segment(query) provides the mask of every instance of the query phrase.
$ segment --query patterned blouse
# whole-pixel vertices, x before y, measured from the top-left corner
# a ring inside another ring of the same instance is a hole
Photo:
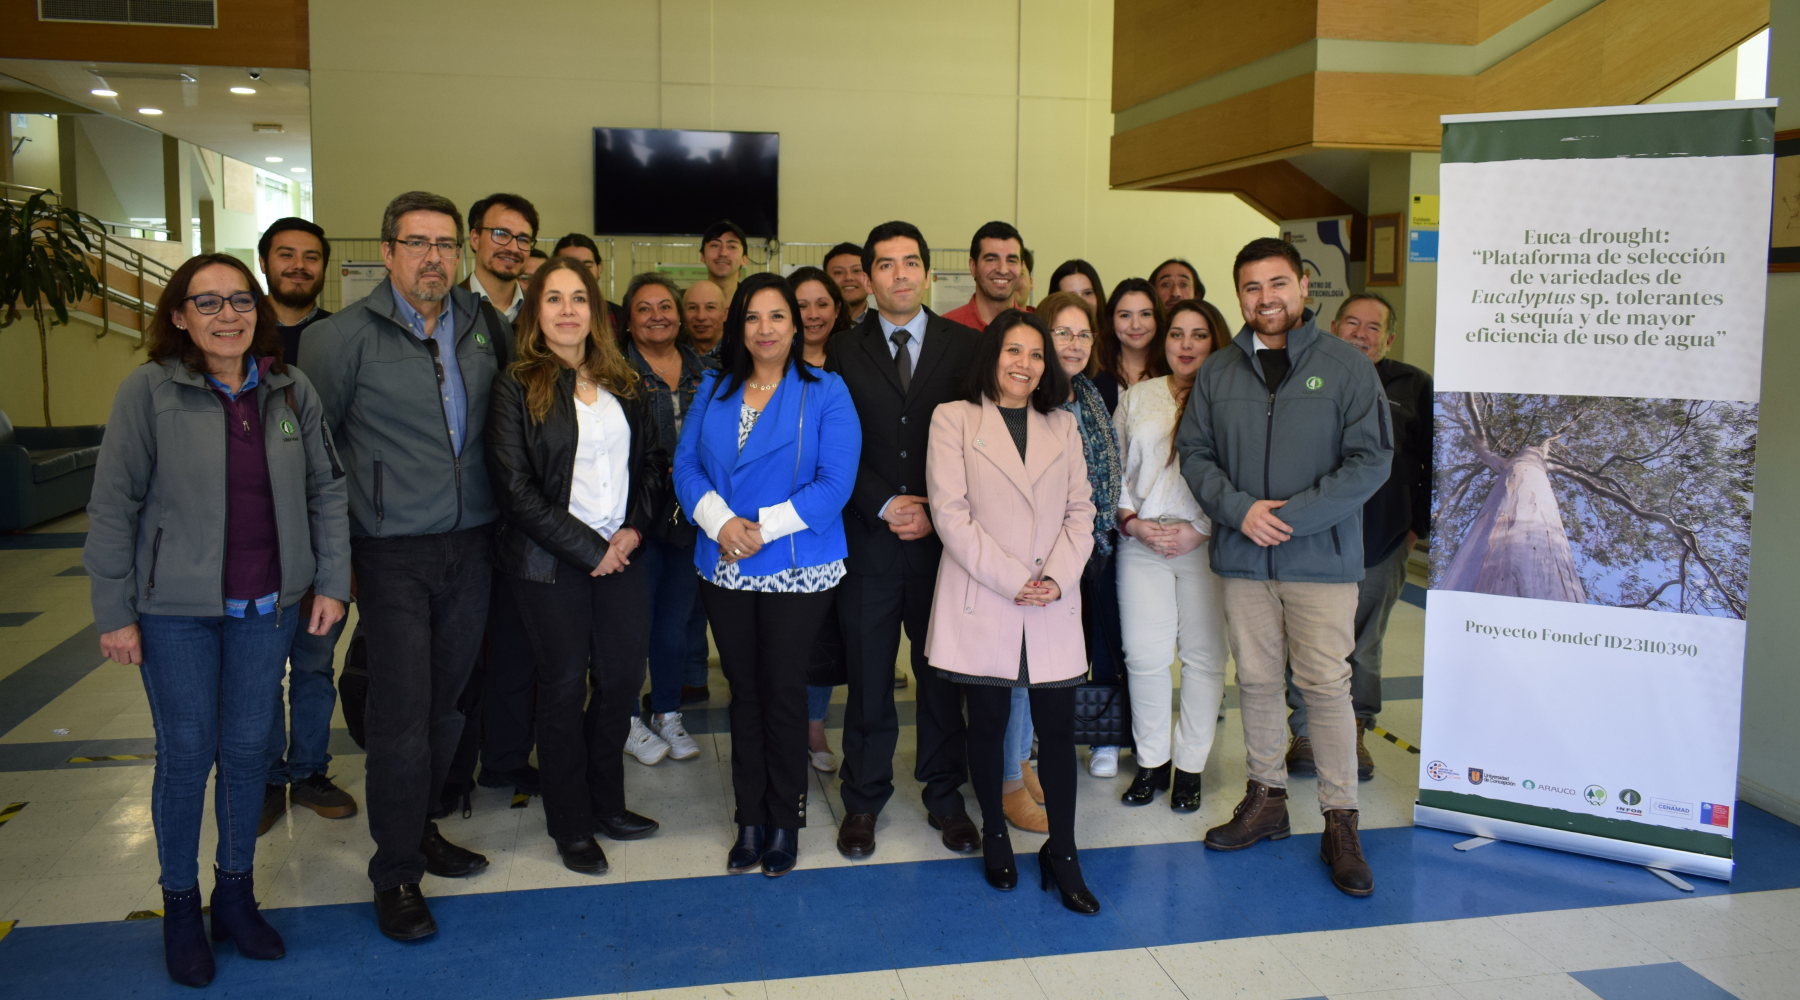
[[[825,564],[791,568],[777,573],[758,576],[742,576],[737,563],[721,559],[714,570],[711,582],[724,589],[770,593],[816,593],[830,590],[840,583],[847,571],[843,558]],[[744,403],[741,407],[737,444],[741,451],[762,412]]]
[[[1094,522],[1095,545],[1092,560],[1112,555],[1116,540],[1116,511],[1122,476],[1122,463],[1110,413],[1100,392],[1093,382],[1083,374],[1076,374],[1071,380],[1074,398],[1061,406],[1076,417],[1097,515]]]

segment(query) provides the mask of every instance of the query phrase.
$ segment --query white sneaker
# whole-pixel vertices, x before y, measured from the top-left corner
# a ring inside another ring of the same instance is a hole
[[[830,750],[824,751],[809,751],[810,764],[815,770],[826,773],[834,773],[837,769],[836,757]]]
[[[668,743],[645,726],[641,718],[634,714],[631,721],[631,728],[623,751],[635,757],[644,765],[655,765],[669,754],[671,748]]]
[[[1099,746],[1093,748],[1090,756],[1089,771],[1090,775],[1099,778],[1114,778],[1118,773],[1118,764],[1119,746]]]
[[[672,759],[683,760],[693,758],[701,753],[699,746],[685,730],[680,712],[673,712],[661,715],[652,715],[650,729],[667,744],[667,750]]]

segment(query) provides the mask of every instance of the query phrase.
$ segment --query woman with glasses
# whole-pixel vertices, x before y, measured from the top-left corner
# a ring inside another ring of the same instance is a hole
[[[825,773],[835,773],[837,764],[826,737],[825,724],[833,687],[847,683],[847,654],[837,614],[833,608],[820,627],[809,670],[807,687],[809,760],[815,769]],[[794,291],[799,305],[801,333],[804,341],[803,358],[808,365],[826,371],[836,370],[827,348],[832,337],[849,328],[848,311],[837,284],[820,268],[803,265],[788,277],[788,287]]]
[[[1108,513],[1115,507],[1120,487],[1121,461],[1110,414],[1091,377],[1099,370],[1094,347],[1094,312],[1085,297],[1068,292],[1056,292],[1040,303],[1038,314],[1050,322],[1058,360],[1071,385],[1070,397],[1061,408],[1076,417],[1095,508]],[[1092,680],[1098,683],[1118,683],[1124,668],[1114,558],[1117,536],[1113,517],[1103,513],[1095,516],[1093,549],[1080,580],[1084,629]],[[1117,776],[1119,746],[1101,744],[1090,747],[1089,774],[1103,779]]]
[[[1169,374],[1141,381],[1123,393],[1113,418],[1123,458],[1123,477],[1115,514],[1121,536],[1117,572],[1125,661],[1129,674],[1137,774],[1121,800],[1128,805],[1148,805],[1158,790],[1170,789],[1170,808],[1188,813],[1200,808],[1201,774],[1212,745],[1224,682],[1227,647],[1221,583],[1209,566],[1206,544],[1213,528],[1189,489],[1173,446],[1175,430],[1201,365],[1212,352],[1229,346],[1229,331],[1221,314],[1207,302],[1189,299],[1174,304],[1166,330],[1153,337],[1152,348],[1164,361]],[[1172,664],[1178,653],[1181,665],[1181,710],[1171,749]]]
[[[252,871],[267,768],[265,749],[291,644],[300,628],[321,636],[344,617],[351,579],[347,495],[317,394],[305,374],[284,364],[275,315],[245,264],[225,253],[190,258],[169,280],[148,330],[148,361],[126,377],[115,397],[88,507],[90,526],[83,555],[102,654],[118,663],[139,665],[157,734],[152,814],[161,872],[165,961],[169,977],[186,986],[205,986],[216,969],[203,924],[197,859],[208,780],[216,768],[215,811],[218,837],[211,904],[211,938],[234,943],[245,958],[271,960],[285,955],[284,941],[256,908]]]
[[[724,327],[721,371],[702,379],[675,455],[675,490],[702,532],[694,562],[730,692],[731,758],[738,835],[727,857],[727,872],[780,876],[795,867],[807,796],[806,675],[819,628],[834,604],[834,590],[845,574],[846,543],[842,513],[850,495],[860,457],[861,428],[842,378],[804,364],[799,301],[780,276],[761,272],[745,278],[735,293]]]
[[[1117,408],[1120,393],[1141,381],[1167,374],[1166,360],[1151,348],[1151,342],[1163,328],[1166,315],[1152,283],[1140,278],[1127,278],[1114,288],[1098,318],[1100,323],[1098,342],[1099,371],[1091,378],[1111,411]]]

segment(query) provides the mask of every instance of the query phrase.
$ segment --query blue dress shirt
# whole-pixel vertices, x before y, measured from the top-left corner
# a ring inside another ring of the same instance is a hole
[[[428,339],[425,330],[425,318],[396,291],[393,297],[402,318],[417,337],[436,341],[439,345],[438,359],[444,367],[444,380],[440,391],[454,454],[460,456],[466,433],[467,395],[457,358],[454,330],[454,301],[448,294],[443,301],[434,329]]]

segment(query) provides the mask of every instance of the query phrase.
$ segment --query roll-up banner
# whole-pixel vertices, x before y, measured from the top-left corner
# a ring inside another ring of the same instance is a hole
[[[1427,623],[1418,824],[1730,879],[1774,150],[1773,101],[1736,101],[1443,117],[1435,385],[1435,476]]]

